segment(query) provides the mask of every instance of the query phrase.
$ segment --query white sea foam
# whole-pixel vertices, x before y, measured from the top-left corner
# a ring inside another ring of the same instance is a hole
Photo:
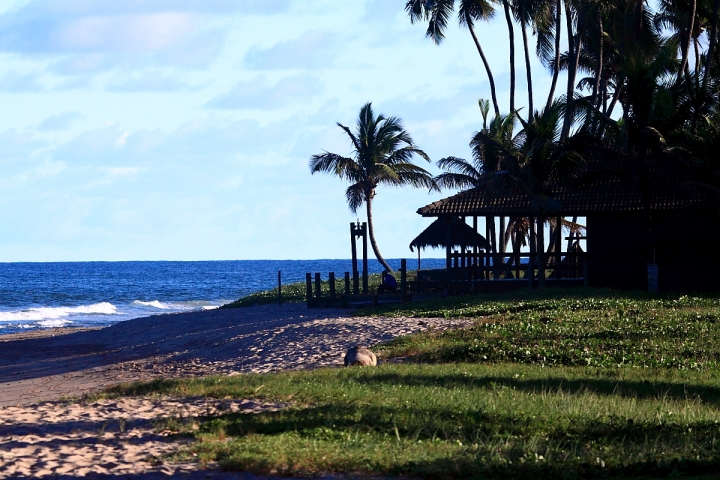
[[[147,302],[138,300],[136,300],[131,303],[138,305],[157,308],[158,309],[168,309],[172,308],[172,307],[168,305],[157,300]]]
[[[25,309],[26,310],[0,312],[0,321],[39,321],[62,320],[75,315],[114,315],[118,313],[116,308],[113,304],[106,302],[96,303],[96,304],[73,307],[44,307]]]
[[[37,326],[45,328],[56,328],[65,326],[73,323],[72,321],[68,320],[56,319],[51,320],[43,320],[37,322]]]

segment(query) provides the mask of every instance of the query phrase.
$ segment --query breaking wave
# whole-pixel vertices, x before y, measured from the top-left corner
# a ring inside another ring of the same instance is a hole
[[[90,305],[83,305],[75,307],[46,307],[30,308],[22,310],[0,312],[0,321],[34,321],[36,322],[61,321],[77,315],[117,315],[117,309],[114,305],[108,302],[103,302]]]

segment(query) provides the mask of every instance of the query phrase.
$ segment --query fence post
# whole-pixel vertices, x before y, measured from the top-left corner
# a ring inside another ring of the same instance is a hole
[[[360,294],[359,293],[359,273],[356,269],[353,273],[353,293],[356,295]]]
[[[350,275],[348,271],[344,272],[344,284],[345,282],[344,290],[344,294],[346,295],[350,295]]]
[[[335,283],[335,276],[334,272],[330,272],[329,275],[329,294],[331,298],[334,298],[336,294]]]
[[[320,273],[315,272],[315,295],[318,300],[321,298],[321,280]]]
[[[282,305],[282,289],[281,276],[281,272],[279,269],[278,274],[278,305]]]
[[[310,308],[312,307],[312,278],[311,273],[306,273],[306,295],[307,307]]]
[[[534,274],[533,261],[531,256],[528,261],[527,268],[528,287],[531,291],[533,288]]]
[[[407,264],[406,259],[401,259],[401,268],[400,266],[401,273],[400,280],[401,280],[400,284],[401,290],[401,301],[406,303],[407,299],[406,285],[407,275]]]

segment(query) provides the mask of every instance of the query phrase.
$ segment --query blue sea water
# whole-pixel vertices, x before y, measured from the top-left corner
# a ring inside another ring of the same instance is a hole
[[[304,281],[306,272],[321,272],[324,279],[331,270],[341,277],[345,271],[351,271],[351,260],[275,260],[122,262],[6,263],[0,263],[0,335],[41,328],[107,326],[117,322],[158,313],[167,313],[216,308],[251,293],[273,288],[277,285],[277,272],[281,271],[283,284]],[[443,268],[445,259],[423,259],[422,268]],[[383,269],[376,260],[369,260],[369,273],[378,273]],[[391,259],[387,262],[394,268],[399,268],[400,259]],[[408,260],[408,268],[416,268],[415,260]]]

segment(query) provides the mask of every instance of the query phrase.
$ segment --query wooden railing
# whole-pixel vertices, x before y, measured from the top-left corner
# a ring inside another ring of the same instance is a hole
[[[335,272],[329,272],[327,281],[323,281],[320,273],[306,273],[306,301],[308,308],[323,306],[332,306],[336,305],[344,308],[353,304],[362,303],[377,305],[382,300],[389,299],[393,301],[400,301],[404,302],[408,300],[407,291],[407,271],[406,260],[402,258],[397,292],[382,294],[378,294],[369,291],[366,280],[361,294],[358,285],[359,272],[355,272],[351,281],[350,272],[344,272],[344,281],[342,291],[338,292],[336,288]],[[322,285],[328,283],[328,290],[324,295]]]
[[[499,254],[466,252],[451,252],[450,257],[450,282],[470,282],[496,280],[528,280],[533,279],[541,284],[546,280],[581,280],[587,285],[587,269],[586,252],[568,252],[545,254],[541,260],[537,254],[532,254],[528,252]]]

